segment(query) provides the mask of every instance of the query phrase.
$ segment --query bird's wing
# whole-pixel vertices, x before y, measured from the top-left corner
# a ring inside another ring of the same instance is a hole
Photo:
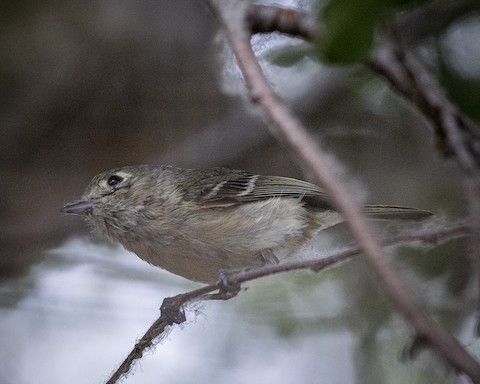
[[[264,200],[274,198],[296,198],[304,201],[306,205],[324,209],[331,209],[329,200],[324,191],[317,186],[308,182],[291,178],[276,176],[265,176],[246,173],[238,170],[238,173],[230,173],[225,175],[215,174],[203,178],[202,183],[204,187],[197,196],[196,200],[210,207],[227,206]]]
[[[231,170],[223,168],[211,168],[208,173],[204,171],[189,170],[188,179],[195,188],[185,191],[184,197],[188,200],[199,202],[206,208],[219,207],[226,207],[235,205],[255,202],[273,198],[293,198],[301,200],[307,206],[321,210],[334,210],[326,193],[319,187],[308,182],[296,179],[278,176],[265,176],[252,174],[239,170]],[[366,205],[364,209],[365,214],[372,219],[420,220],[431,216],[432,212],[409,207],[386,205]]]

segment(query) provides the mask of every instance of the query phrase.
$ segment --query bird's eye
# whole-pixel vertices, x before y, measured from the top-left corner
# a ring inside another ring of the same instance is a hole
[[[110,186],[114,186],[118,184],[123,181],[123,177],[117,175],[114,175],[110,176],[107,182],[108,185]]]

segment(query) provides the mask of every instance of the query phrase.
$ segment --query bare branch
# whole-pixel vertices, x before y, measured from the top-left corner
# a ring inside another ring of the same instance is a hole
[[[250,45],[249,33],[246,29],[247,23],[245,18],[246,4],[235,0],[210,0],[209,3],[221,22],[244,79],[252,101],[260,106],[269,122],[269,128],[274,135],[296,154],[304,168],[324,187],[335,205],[344,216],[352,232],[365,254],[367,261],[376,273],[383,288],[401,314],[408,320],[420,338],[427,340],[452,366],[465,373],[476,383],[480,383],[480,366],[462,347],[456,339],[442,329],[423,309],[413,298],[409,289],[393,270],[384,256],[382,248],[369,226],[358,205],[350,196],[346,187],[333,171],[333,166],[301,124],[279,97],[274,92],[268,83]]]
[[[392,88],[410,102],[423,116],[432,128],[435,135],[437,149],[446,156],[452,156],[465,174],[467,195],[470,206],[470,213],[473,231],[476,235],[471,237],[471,244],[469,250],[469,258],[480,290],[480,127],[460,111],[445,95],[441,87],[419,62],[407,57],[407,51],[403,46],[411,46],[431,34],[436,34],[448,27],[450,24],[469,13],[480,9],[480,2],[473,0],[464,0],[453,3],[445,0],[438,0],[417,8],[412,11],[404,13],[395,20],[395,29],[384,35],[382,40],[377,43],[369,59],[365,64],[373,71],[387,80]],[[321,40],[321,29],[316,24],[313,16],[300,11],[298,16],[293,16],[294,10],[287,10],[274,6],[262,6],[250,5],[247,17],[253,32],[270,32],[274,30],[299,37],[309,41]],[[302,23],[302,26],[289,25],[285,22],[279,22],[283,15],[288,15],[289,23]]]
[[[182,307],[187,303],[197,300],[210,292],[218,289],[218,285],[210,285],[189,292],[172,297],[164,299],[161,308],[161,315],[151,326],[137,343],[127,357],[107,381],[106,384],[115,384],[122,378],[126,376],[131,369],[136,360],[141,359],[144,353],[155,345],[154,341],[167,330],[168,327],[174,324],[180,324],[186,321],[185,314]]]

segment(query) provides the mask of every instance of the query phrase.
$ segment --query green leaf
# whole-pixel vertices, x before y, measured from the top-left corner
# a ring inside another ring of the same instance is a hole
[[[317,42],[316,51],[317,54],[330,62],[340,64],[350,64],[360,62],[367,58],[373,44],[374,33],[379,21],[389,10],[393,10],[400,5],[404,5],[408,3],[418,3],[417,1],[393,0],[331,0],[326,7],[321,10],[321,18],[325,23],[325,35],[322,40]]]

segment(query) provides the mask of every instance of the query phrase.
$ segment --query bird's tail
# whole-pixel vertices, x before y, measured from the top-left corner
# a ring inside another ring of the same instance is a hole
[[[434,215],[428,211],[410,207],[399,206],[393,205],[368,205],[364,207],[364,212],[368,217],[372,219],[385,220],[422,220]]]

